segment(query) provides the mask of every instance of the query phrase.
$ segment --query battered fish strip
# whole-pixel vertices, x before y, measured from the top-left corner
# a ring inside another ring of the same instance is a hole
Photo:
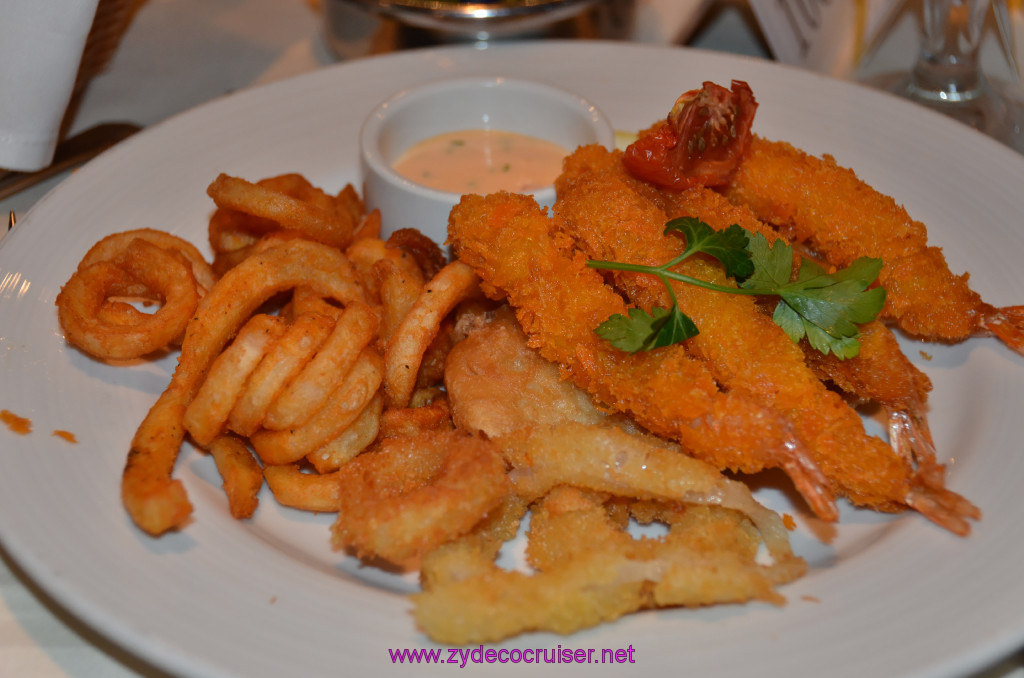
[[[950,270],[941,249],[927,244],[926,226],[910,217],[905,209],[858,178],[853,171],[839,166],[831,156],[815,157],[783,142],[774,142],[755,136],[731,182],[722,191],[734,203],[746,205],[761,219],[777,227],[787,239],[808,245],[834,266],[845,266],[860,256],[880,257],[885,263],[878,281],[888,292],[883,314],[915,337],[947,341],[961,341],[973,335],[991,332],[1018,353],[1024,353],[1024,306],[998,308],[986,303],[969,287],[967,274],[955,275]]]
[[[612,347],[592,331],[612,314],[626,312],[625,302],[578,253],[573,255],[568,237],[554,233],[554,224],[531,197],[502,193],[488,196],[465,196],[453,210],[449,222],[449,240],[459,258],[478,272],[485,292],[493,298],[507,297],[531,343],[547,359],[559,364],[565,376],[605,405],[628,414],[653,433],[678,441],[693,455],[723,469],[752,473],[769,467],[785,470],[818,517],[834,521],[838,514],[828,482],[785,418],[739,393],[722,391],[704,364],[690,357],[682,346],[672,346],[645,353],[629,354]]]
[[[452,419],[457,427],[472,433],[481,433],[492,439],[522,428],[540,423],[551,424],[571,421],[599,425],[609,416],[595,405],[587,393],[561,377],[558,366],[546,360],[530,347],[508,306],[502,306],[481,326],[472,331],[452,348],[445,361],[444,380],[447,394],[452,407]]]
[[[516,493],[532,502],[560,486],[570,486],[643,500],[665,501],[697,506],[713,506],[736,510],[751,520],[773,560],[773,578],[780,583],[791,581],[804,573],[806,566],[803,560],[793,554],[782,518],[756,501],[747,486],[740,482],[726,478],[709,464],[677,453],[674,447],[650,436],[637,436],[620,429],[584,425],[575,421],[549,426],[541,425],[520,429],[495,440],[512,469],[510,476]]]
[[[725,478],[709,465],[677,453],[675,446],[615,429],[572,423],[522,428],[495,441],[512,468],[510,476],[516,494],[532,504],[526,556],[535,573],[504,570],[493,563],[497,540],[514,534],[500,518],[498,531],[491,527],[443,546],[426,558],[422,593],[412,596],[416,621],[435,641],[456,644],[492,641],[526,631],[547,630],[565,634],[645,608],[706,605],[760,600],[780,604],[785,600],[774,588],[804,575],[807,563],[793,554],[782,518],[757,503],[744,484]],[[612,516],[613,507],[626,510],[640,522],[661,521],[669,531],[662,537],[635,537],[628,532],[626,522]],[[764,545],[771,563],[758,559],[759,546]]]
[[[758,600],[778,604],[785,602],[773,587],[772,572],[755,564],[756,539],[749,539],[743,515],[713,507],[687,508],[665,537],[658,539],[635,539],[615,524],[598,501],[584,495],[576,506],[557,506],[568,503],[563,495],[580,493],[564,486],[542,501],[531,519],[530,539],[553,545],[571,544],[554,563],[546,563],[533,574],[503,569],[489,562],[479,564],[468,576],[430,586],[412,596],[416,624],[436,642],[456,645],[495,641],[527,631],[546,631],[567,634],[643,609],[682,606],[691,607]]]
[[[695,321],[701,332],[686,342],[687,351],[704,362],[724,388],[739,391],[786,417],[831,482],[833,491],[850,499],[853,503],[885,511],[900,511],[913,506],[938,524],[960,535],[970,531],[964,517],[978,517],[976,508],[944,487],[940,472],[936,479],[934,453],[918,474],[911,461],[878,438],[866,434],[860,416],[834,392],[827,389],[805,362],[804,352],[768,317],[758,310],[754,297],[724,294],[676,281],[673,286],[680,307]],[[555,216],[590,258],[653,265],[674,259],[684,248],[683,240],[663,232],[670,215],[635,187],[638,182],[626,174],[616,154],[596,146],[578,150],[565,161],[569,181],[559,180]],[[662,281],[652,275],[615,271],[614,280],[632,302],[644,309],[671,307],[672,299]],[[721,285],[733,285],[717,261],[694,256],[674,268],[678,272]],[[706,212],[698,217],[715,217]],[[593,158],[604,154],[604,161]],[[725,228],[720,222],[711,226]]]

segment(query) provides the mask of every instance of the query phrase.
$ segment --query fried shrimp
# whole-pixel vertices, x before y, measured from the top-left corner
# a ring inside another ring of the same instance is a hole
[[[860,256],[879,257],[885,262],[878,283],[888,291],[884,315],[914,337],[945,341],[961,341],[975,334],[993,333],[1015,352],[1024,353],[1024,306],[997,308],[986,303],[969,287],[967,274],[957,275],[951,271],[940,248],[928,245],[925,226],[909,216],[905,209],[858,178],[853,171],[839,166],[831,156],[815,157],[788,144],[755,137],[730,183],[721,190],[731,201],[749,206],[759,218],[777,227],[787,239],[805,244],[833,265],[844,266]]]
[[[840,360],[833,354],[824,355],[804,341],[801,345],[807,365],[823,380],[833,385],[858,402],[871,402],[883,407],[887,417],[890,444],[897,453],[915,467],[919,476],[933,478],[936,487],[942,488],[942,466],[938,463],[926,416],[926,402],[932,386],[929,377],[911,363],[901,350],[891,330],[882,321],[873,321],[860,327],[860,350],[856,356]],[[692,216],[698,218],[716,230],[721,230],[737,223],[749,231],[763,235],[771,243],[782,236],[770,226],[761,221],[745,205],[734,205],[718,193],[701,188],[678,192],[648,191],[647,195],[664,209],[668,217]]]
[[[809,348],[804,351],[807,363],[821,379],[833,385],[857,401],[869,401],[880,405],[886,413],[890,445],[897,453],[915,466],[919,475],[928,476],[941,471],[926,416],[926,402],[932,384],[928,376],[912,364],[900,348],[893,333],[879,320],[860,326],[861,349],[857,356],[842,361]]]
[[[700,328],[700,333],[686,342],[687,350],[705,363],[723,387],[746,394],[786,417],[830,480],[834,493],[848,497],[853,503],[886,511],[900,511],[911,505],[939,524],[961,535],[968,531],[964,517],[976,517],[972,506],[944,487],[928,439],[922,441],[920,474],[911,458],[865,432],[860,416],[833,391],[828,390],[806,363],[804,353],[769,317],[759,311],[753,297],[725,294],[678,282],[672,284],[679,304]],[[679,238],[664,234],[664,226],[671,216],[634,186],[638,182],[626,174],[615,153],[594,148],[578,151],[565,161],[570,180],[557,182],[556,217],[590,258],[653,265],[674,259],[685,246]],[[637,306],[646,309],[671,306],[672,300],[663,282],[651,275],[616,271],[615,282]],[[695,256],[676,266],[675,271],[721,285],[733,285],[717,262]],[[588,169],[575,168],[577,157],[596,154],[608,155],[603,171],[593,159],[579,159]],[[704,211],[697,217],[713,219],[716,215]],[[915,431],[924,438],[927,430],[919,426]],[[710,226],[721,229],[727,226],[719,221]],[[913,439],[910,430],[899,442]],[[902,418],[896,420],[901,426],[912,422]],[[936,501],[922,501],[922,494]]]
[[[531,343],[546,358],[561,365],[564,375],[602,404],[628,414],[653,433],[681,442],[688,452],[723,469],[752,472],[772,467],[785,470],[813,510],[823,519],[834,520],[838,514],[828,482],[785,418],[735,391],[723,392],[703,363],[690,357],[682,346],[672,346],[641,354],[629,354],[612,347],[592,330],[614,313],[626,313],[626,302],[592,269],[588,268],[581,254],[571,254],[571,241],[564,235],[552,234],[553,223],[531,197],[502,193],[485,197],[467,196],[453,209],[449,223],[449,237],[460,259],[477,270],[484,292],[495,298],[507,297]]]

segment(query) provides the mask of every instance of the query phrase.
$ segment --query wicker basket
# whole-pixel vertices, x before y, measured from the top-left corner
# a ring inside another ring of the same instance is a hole
[[[116,51],[124,34],[138,11],[146,0],[99,0],[98,7],[85,44],[77,78],[75,89],[84,88],[92,78],[99,74],[108,66]]]
[[[71,98],[63,119],[62,138],[73,122],[79,103],[91,80],[101,73],[107,68],[116,52],[124,35],[136,14],[146,0],[99,0],[97,8],[84,48]]]

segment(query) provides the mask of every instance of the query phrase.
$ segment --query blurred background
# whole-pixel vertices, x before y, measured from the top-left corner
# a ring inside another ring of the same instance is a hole
[[[910,69],[919,45],[921,0],[847,0],[841,3],[804,0],[502,0],[469,3],[446,0],[75,0],[4,0],[0,16],[0,169],[33,170],[47,165],[55,148],[36,145],[37,152],[19,164],[3,147],[27,124],[38,138],[52,133],[55,142],[103,121],[126,120],[142,127],[235,89],[266,83],[334,63],[399,50],[433,45],[530,39],[605,39],[697,47],[772,59],[844,78],[861,80],[891,69]],[[1016,85],[1024,34],[1024,0],[996,0],[987,14],[980,53],[989,77]],[[35,39],[21,23],[41,23],[47,6],[68,25],[47,39]],[[68,6],[78,6],[84,16],[95,5],[93,21],[69,18]]]

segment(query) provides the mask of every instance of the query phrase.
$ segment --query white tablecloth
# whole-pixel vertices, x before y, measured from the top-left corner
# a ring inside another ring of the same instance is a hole
[[[129,120],[146,126],[233,90],[286,78],[335,62],[322,37],[319,10],[314,0],[149,0],[133,22],[109,70],[92,82],[82,102],[72,132],[108,120]],[[70,616],[32,584],[31,577],[17,569],[0,547],[0,677],[35,678],[89,678],[154,677],[163,675],[138,658],[131,656]],[[736,2],[731,2],[689,41],[697,46],[767,57],[767,51]],[[637,31],[648,41],[677,40],[690,34],[693,18],[678,0],[639,0]],[[0,202],[0,214],[23,214],[63,178],[59,176]],[[999,663],[984,673],[984,678],[1024,678],[1024,653]]]

